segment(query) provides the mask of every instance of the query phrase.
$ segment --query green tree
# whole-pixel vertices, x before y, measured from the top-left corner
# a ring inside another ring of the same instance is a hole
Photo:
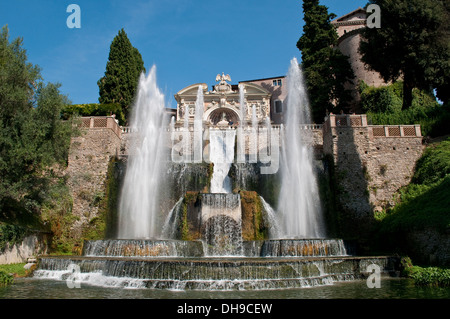
[[[127,118],[130,111],[130,107],[133,102],[137,88],[139,79],[141,73],[145,72],[144,63],[141,55],[137,49],[133,47],[124,30],[122,28],[112,42],[110,48],[109,56],[104,76],[98,81],[99,91],[99,102],[103,104],[120,103]]]
[[[403,98],[402,109],[408,109],[412,104],[413,96],[412,92],[413,88],[417,88],[430,91],[434,88],[439,88],[441,96],[445,96],[443,86],[447,87],[448,92],[448,83],[450,64],[450,29],[449,0],[371,0],[370,3],[379,5],[381,10],[381,28],[365,28],[362,34],[363,38],[360,44],[360,51],[362,55],[362,60],[373,70],[379,72],[386,82],[403,79]]]
[[[39,67],[27,62],[26,52],[22,47],[23,41],[20,37],[10,43],[8,27],[4,26],[0,32],[0,219],[7,220],[19,212],[36,213],[44,196],[48,181],[44,169],[56,163],[66,163],[72,128],[71,124],[60,120],[61,109],[67,102],[67,98],[59,93],[59,85],[50,83],[44,84],[41,77]]]
[[[336,15],[328,13],[328,7],[319,4],[319,0],[305,0],[303,3],[304,21],[303,34],[297,43],[297,47],[301,51],[302,57],[302,67],[304,71],[314,122],[322,122],[327,110],[346,107],[351,98],[351,92],[344,87],[346,82],[351,82],[354,77],[348,58],[336,49],[338,37],[337,33],[330,21],[336,17]]]

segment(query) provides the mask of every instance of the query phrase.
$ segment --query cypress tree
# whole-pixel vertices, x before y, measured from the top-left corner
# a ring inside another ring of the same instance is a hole
[[[137,88],[139,79],[141,73],[145,72],[144,63],[141,55],[137,49],[133,47],[124,30],[125,29],[121,29],[111,43],[108,61],[106,67],[105,75],[98,81],[99,91],[99,102],[104,104],[117,103],[121,105],[127,119],[130,112],[130,107],[133,102]]]
[[[301,51],[302,57],[302,67],[304,71],[306,84],[311,106],[313,120],[317,123],[322,123],[327,110],[332,110],[336,108],[344,108],[351,99],[351,92],[344,87],[345,83],[350,81],[355,77],[352,70],[347,56],[343,55],[336,47],[338,38],[337,33],[330,21],[336,17],[333,13],[329,14],[327,6],[319,5],[319,0],[303,0],[303,6],[304,18],[305,24],[303,28],[303,34],[297,43],[297,48]]]

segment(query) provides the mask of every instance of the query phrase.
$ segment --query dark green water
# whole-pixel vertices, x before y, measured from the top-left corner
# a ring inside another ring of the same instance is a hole
[[[68,288],[65,281],[28,278],[16,279],[14,285],[0,288],[0,299],[450,299],[450,288],[438,288],[416,287],[410,279],[383,277],[380,288],[368,288],[365,280],[337,283],[333,285],[308,288],[277,290],[251,291],[180,291],[139,289],[105,288],[82,284],[80,288]]]

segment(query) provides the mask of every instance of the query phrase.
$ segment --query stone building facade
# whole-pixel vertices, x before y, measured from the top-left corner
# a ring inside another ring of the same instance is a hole
[[[257,122],[261,123],[268,118],[275,124],[279,124],[283,122],[285,111],[284,102],[286,98],[287,94],[285,87],[286,76],[275,77],[248,81],[243,81],[233,85],[228,83],[231,79],[230,75],[220,74],[216,78],[217,84],[212,87],[212,90],[208,90],[208,85],[204,83],[193,84],[181,90],[175,94],[175,99],[177,103],[176,116],[176,120],[177,126],[183,126],[186,119],[192,124],[195,117],[195,107],[198,91],[198,87],[202,86],[204,102],[203,116],[201,121],[207,125],[215,125],[222,120],[224,114],[226,120],[236,126],[240,123],[252,124],[253,109],[256,113]],[[243,105],[241,105],[241,90],[243,90]]]
[[[349,57],[349,61],[355,76],[353,83],[346,83],[346,88],[352,90],[353,101],[349,109],[349,113],[358,112],[358,102],[360,101],[360,97],[358,89],[360,81],[363,81],[370,86],[380,87],[379,86],[387,85],[378,72],[371,70],[362,62],[360,53],[358,52],[361,39],[361,31],[366,27],[367,13],[363,8],[359,8],[351,12],[332,21],[331,24],[335,26],[339,38],[337,46],[340,51],[345,55]]]

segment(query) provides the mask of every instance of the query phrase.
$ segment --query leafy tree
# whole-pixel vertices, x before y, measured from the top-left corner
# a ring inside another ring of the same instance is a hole
[[[430,91],[434,88],[438,88],[438,93],[448,100],[448,85],[450,62],[450,26],[449,1],[445,0],[371,0],[370,3],[379,5],[381,10],[381,28],[365,28],[360,46],[363,61],[372,69],[380,73],[386,82],[403,79],[403,98],[402,109],[407,109],[412,105],[413,95],[413,87]]]
[[[125,29],[121,29],[118,34],[113,40],[110,47],[109,57],[107,62],[105,74],[98,82],[100,96],[98,101],[103,104],[119,103],[122,107],[126,116],[130,113],[130,107],[133,101],[137,88],[139,77],[142,72],[145,72],[144,63],[141,55],[137,49],[133,47],[124,30]]]
[[[334,14],[329,14],[327,7],[319,4],[319,0],[305,0],[303,3],[304,21],[303,34],[297,43],[298,48],[302,54],[302,66],[304,71],[314,122],[322,122],[327,110],[345,107],[351,99],[351,92],[344,87],[345,83],[351,81],[354,77],[348,58],[335,48],[337,44],[338,36],[334,26],[329,22],[337,16]]]
[[[43,198],[48,181],[44,169],[56,163],[66,163],[72,127],[69,123],[65,123],[60,120],[60,115],[63,105],[67,103],[67,98],[59,93],[59,85],[50,83],[46,84],[42,83],[39,67],[27,62],[26,52],[22,47],[23,40],[19,38],[9,43],[9,29],[5,25],[0,32],[0,219],[7,220],[18,212],[36,213]]]

